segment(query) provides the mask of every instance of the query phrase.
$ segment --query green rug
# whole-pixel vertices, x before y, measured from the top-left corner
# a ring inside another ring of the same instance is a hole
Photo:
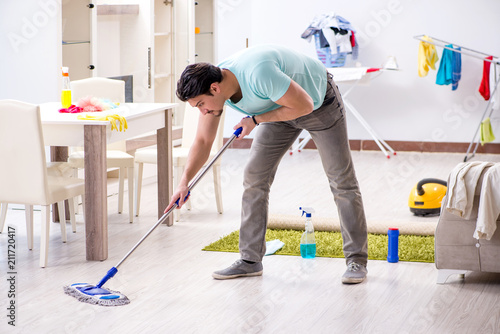
[[[434,263],[434,236],[399,235],[399,257],[400,261],[422,262]],[[316,231],[315,235],[317,247],[316,257],[326,257],[343,258],[342,244],[342,240],[340,232],[328,232]],[[266,241],[278,239],[286,244],[274,254],[278,255],[289,255],[300,256],[300,239],[303,232],[294,230],[268,230],[266,234]],[[388,236],[384,234],[368,234],[368,258],[372,260],[387,260]],[[202,250],[207,251],[238,252],[239,236],[239,231],[235,231],[230,234],[207,246]]]

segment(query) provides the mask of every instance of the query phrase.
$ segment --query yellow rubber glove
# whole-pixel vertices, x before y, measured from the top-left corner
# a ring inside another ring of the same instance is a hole
[[[125,117],[116,114],[101,116],[85,114],[86,115],[78,115],[77,118],[81,120],[88,120],[105,121],[109,121],[111,124],[111,130],[122,131],[124,131],[129,128],[126,120]],[[119,124],[119,129],[116,123],[118,120]]]

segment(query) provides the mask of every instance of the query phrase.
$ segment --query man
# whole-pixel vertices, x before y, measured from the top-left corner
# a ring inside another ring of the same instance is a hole
[[[262,259],[265,253],[265,237],[268,215],[268,203],[269,193],[279,162],[303,129],[309,131],[317,147],[339,212],[347,269],[342,278],[343,283],[360,283],[365,279],[367,272],[367,230],[362,200],[352,162],[347,135],[343,103],[337,87],[321,62],[281,46],[265,45],[246,49],[221,62],[219,66],[203,63],[189,65],[182,74],[178,82],[177,93],[178,98],[199,109],[201,113],[196,137],[180,182],[169,204],[169,209],[179,198],[179,208],[183,205],[188,194],[188,183],[202,167],[208,158],[224,103],[247,115],[233,129],[242,128],[241,139],[259,126],[251,147],[249,160],[245,169],[239,246],[241,258],[228,268],[213,273],[213,278],[220,279],[262,275],[263,270]]]

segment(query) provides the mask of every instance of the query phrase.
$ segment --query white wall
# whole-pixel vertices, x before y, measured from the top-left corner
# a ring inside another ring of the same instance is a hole
[[[0,20],[0,82],[0,99],[15,99],[33,103],[40,103],[60,100],[60,83],[61,71],[60,64],[61,42],[60,38],[61,22],[60,1],[54,0],[1,0],[0,5],[0,12],[2,16]]]
[[[218,39],[218,55],[220,60],[245,46],[245,39],[249,37],[250,45],[270,43],[282,44],[315,57],[314,45],[299,37],[316,14],[333,11],[350,21],[356,29],[360,47],[358,62],[367,67],[380,67],[390,54],[396,57],[401,71],[384,73],[371,82],[369,86],[357,86],[348,97],[351,102],[382,137],[387,140],[451,142],[470,142],[487,104],[477,92],[481,81],[483,60],[462,55],[462,78],[456,91],[452,91],[450,86],[439,86],[435,84],[436,72],[431,70],[427,77],[421,79],[417,73],[417,54],[419,42],[413,36],[426,34],[470,48],[500,56],[500,44],[494,32],[500,32],[500,2],[493,0],[468,1],[464,0],[370,0],[348,1],[316,0],[303,1],[293,0],[254,0],[250,1],[236,0],[219,0]],[[350,139],[370,139],[369,135],[356,119],[347,115]],[[227,115],[225,136],[229,135],[233,126],[241,117],[240,113],[233,112]],[[498,130],[496,142],[500,142],[500,110],[492,118],[493,131]],[[442,48],[436,48],[441,58]],[[338,85],[344,91],[349,87]],[[353,61],[346,66],[354,66]]]

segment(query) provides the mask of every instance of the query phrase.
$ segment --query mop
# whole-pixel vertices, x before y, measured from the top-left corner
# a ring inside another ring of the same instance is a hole
[[[69,295],[76,298],[79,301],[102,306],[117,306],[129,304],[130,300],[124,295],[119,292],[103,287],[104,284],[118,272],[118,268],[135,250],[158,226],[164,222],[174,209],[178,207],[179,199],[171,208],[165,212],[161,218],[149,230],[118,263],[118,264],[110,269],[97,285],[92,285],[88,283],[75,283],[68,286],[64,286],[64,292]],[[241,134],[243,128],[238,128],[220,150],[216,154],[214,158],[201,170],[193,180],[188,187],[189,192],[186,198],[189,197],[190,192],[233,141]]]

